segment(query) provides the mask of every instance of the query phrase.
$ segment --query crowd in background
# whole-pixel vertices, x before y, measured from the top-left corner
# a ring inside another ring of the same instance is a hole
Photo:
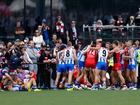
[[[83,42],[81,38],[80,37],[80,32],[81,32],[77,26],[77,22],[73,20],[71,21],[69,25],[66,25],[63,20],[63,17],[59,16],[58,16],[54,26],[53,28],[48,25],[48,23],[47,19],[40,20],[36,19],[36,23],[33,28],[29,27],[27,22],[26,26],[23,26],[23,25],[20,19],[17,19],[15,29],[12,27],[14,30],[15,40],[6,42],[2,41],[0,43],[0,69],[6,69],[2,75],[4,75],[8,73],[13,73],[9,75],[14,75],[14,74],[15,69],[17,73],[19,73],[23,70],[20,69],[24,69],[30,72],[26,72],[29,76],[30,77],[34,77],[34,79],[30,81],[34,86],[34,88],[42,88],[46,89],[51,88],[51,84],[55,81],[56,77],[56,52],[59,50],[60,46],[64,44],[67,45],[67,42],[71,41],[73,46]],[[117,18],[113,18],[111,15],[108,19],[101,21],[103,20],[97,19],[96,22],[97,27],[96,31],[100,33],[102,30],[102,28],[97,26],[102,26],[103,24],[107,24],[119,26],[127,25],[131,26],[135,25],[135,18],[134,16],[130,16],[127,22],[123,20],[122,16],[118,16]],[[116,30],[122,33],[122,36],[125,29],[121,28],[118,28],[114,30]],[[139,46],[139,41],[136,41],[136,46],[140,47]],[[8,76],[9,79],[14,82],[11,78],[12,77]],[[25,85],[22,87],[24,87],[28,88],[29,87]],[[8,87],[9,91],[12,87]],[[7,80],[6,82],[3,83],[7,83]]]

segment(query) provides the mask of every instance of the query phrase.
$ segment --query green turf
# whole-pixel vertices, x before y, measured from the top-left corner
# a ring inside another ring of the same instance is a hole
[[[0,105],[140,105],[140,90],[136,91],[78,91],[68,92],[64,90],[59,90],[61,91],[50,91],[32,92],[0,92]]]

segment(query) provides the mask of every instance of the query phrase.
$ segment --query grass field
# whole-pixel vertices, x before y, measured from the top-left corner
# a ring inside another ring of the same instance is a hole
[[[49,91],[33,92],[0,92],[0,105],[140,105],[140,90],[136,91],[76,91],[68,92],[64,90],[55,91],[47,90]]]

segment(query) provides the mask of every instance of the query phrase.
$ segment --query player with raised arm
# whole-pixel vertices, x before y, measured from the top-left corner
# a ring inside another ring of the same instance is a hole
[[[91,83],[89,81],[88,77],[91,77],[89,78],[93,81],[91,82],[94,82],[94,72],[96,67],[97,61],[97,56],[96,43],[91,42],[91,43],[83,53],[84,54],[85,54],[86,59],[85,60],[85,64],[86,74],[87,78],[86,79],[87,85],[91,85]],[[87,71],[88,73],[89,71],[89,76],[88,75]]]

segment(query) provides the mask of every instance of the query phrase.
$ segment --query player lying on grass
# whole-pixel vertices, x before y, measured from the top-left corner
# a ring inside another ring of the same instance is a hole
[[[35,91],[39,91],[41,90],[37,89],[36,78],[36,76],[34,72],[33,71],[25,70],[24,70],[20,67],[16,70],[17,76],[16,78],[18,78],[15,80],[20,81],[21,81],[22,84],[19,85],[21,85],[23,89],[30,91],[32,90]]]
[[[1,76],[0,75],[1,79],[1,82],[3,86],[1,87],[5,90],[14,91],[21,91],[26,90],[31,91],[31,90],[35,91],[39,91],[41,90],[37,89],[35,77],[35,73],[27,70],[24,70],[20,67],[18,67],[16,71],[9,73],[7,69],[5,68],[0,70]]]

